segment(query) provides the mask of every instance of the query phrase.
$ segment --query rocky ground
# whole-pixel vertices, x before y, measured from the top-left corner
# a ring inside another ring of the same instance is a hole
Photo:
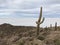
[[[38,37],[36,37],[36,27],[28,26],[15,26],[8,24],[5,23],[5,24],[0,25],[0,45],[60,45],[60,27],[58,26],[56,31],[54,27],[52,27],[40,28],[40,33]]]

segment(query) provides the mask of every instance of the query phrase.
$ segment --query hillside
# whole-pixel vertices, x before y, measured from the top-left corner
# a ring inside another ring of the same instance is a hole
[[[36,27],[30,26],[12,26],[14,25],[3,23],[5,24],[1,24],[0,27],[0,45],[60,45],[60,26],[59,28],[58,26],[56,31],[54,27],[52,27],[40,28],[40,33],[38,37],[36,37]]]

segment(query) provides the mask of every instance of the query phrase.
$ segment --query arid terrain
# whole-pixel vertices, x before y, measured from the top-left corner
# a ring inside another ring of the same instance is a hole
[[[0,45],[60,45],[60,29],[59,25],[55,31],[55,27],[50,27],[40,28],[39,33],[40,31],[38,38],[36,35],[36,27],[30,26],[12,26],[14,25],[3,23],[5,24],[1,24],[0,27]]]

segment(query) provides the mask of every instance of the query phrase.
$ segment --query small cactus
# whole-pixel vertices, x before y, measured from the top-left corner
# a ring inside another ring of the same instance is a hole
[[[50,28],[52,28],[52,24],[50,24]]]
[[[50,24],[50,30],[52,30],[52,24]]]
[[[38,21],[36,22],[37,26],[37,37],[39,34],[39,28],[40,24],[42,24],[43,23],[45,18],[43,16],[43,20],[42,17],[42,8],[41,6],[40,15]],[[42,19],[42,20],[41,21],[41,19]]]
[[[57,22],[55,22],[55,32],[57,29]]]

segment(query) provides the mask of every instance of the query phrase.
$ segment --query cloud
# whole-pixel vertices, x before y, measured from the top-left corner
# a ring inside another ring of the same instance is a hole
[[[60,1],[58,0],[0,0],[0,13],[2,16],[5,12],[5,16],[6,14],[9,15],[10,14],[11,15],[15,14],[14,15],[20,14],[28,17],[29,16],[33,17],[31,16],[35,15],[38,16],[39,14],[40,9],[39,9],[42,5],[43,9],[43,15],[45,15],[45,18],[47,14],[49,18],[50,14],[52,15],[56,14],[60,15]],[[2,11],[2,12],[1,13],[1,11]],[[3,14],[2,15],[2,13],[3,13]]]
[[[60,0],[46,0],[47,2],[47,4],[60,4]]]
[[[39,7],[43,4],[41,3],[44,3],[44,0],[2,0],[1,3],[2,6],[0,7],[3,7],[3,5],[7,8],[13,8],[26,9],[31,9]]]

